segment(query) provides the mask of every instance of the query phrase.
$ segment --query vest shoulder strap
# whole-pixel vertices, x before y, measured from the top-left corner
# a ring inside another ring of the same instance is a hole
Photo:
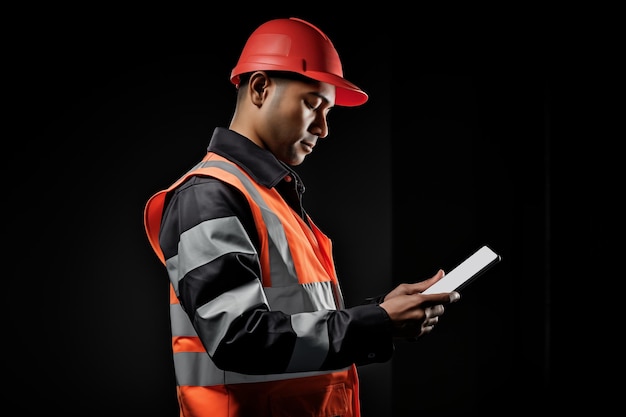
[[[206,170],[200,167],[202,163],[210,159],[217,159],[233,164],[230,161],[211,152],[208,152],[200,163],[195,166],[171,185],[167,188],[157,192],[148,201],[144,209],[144,226],[150,245],[162,263],[165,264],[165,258],[159,243],[159,235],[164,206],[165,199],[168,193],[173,190],[192,176],[201,174]]]

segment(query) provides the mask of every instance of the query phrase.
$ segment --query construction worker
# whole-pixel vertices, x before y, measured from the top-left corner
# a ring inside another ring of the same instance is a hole
[[[368,101],[368,94],[343,77],[342,63],[332,41],[315,25],[295,17],[266,21],[251,33],[229,78],[237,90],[235,110],[229,126],[215,128],[204,158],[167,188],[152,195],[145,208],[145,229],[153,249],[166,268],[171,283],[170,304],[173,356],[181,417],[361,416],[357,366],[388,361],[392,357],[395,338],[418,338],[432,331],[447,304],[460,298],[458,293],[420,294],[445,274],[442,270],[422,282],[401,284],[387,294],[355,306],[345,307],[333,258],[331,242],[302,207],[303,183],[292,167],[301,164],[328,132],[327,115],[332,106],[358,106]]]

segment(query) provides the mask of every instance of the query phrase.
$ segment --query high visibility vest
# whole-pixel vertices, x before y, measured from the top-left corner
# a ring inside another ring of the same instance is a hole
[[[220,369],[214,364],[199,338],[187,315],[179,304],[177,278],[170,273],[170,312],[174,366],[181,417],[216,417],[335,416],[360,417],[360,411],[357,370],[355,364],[341,370],[286,373],[267,375],[247,375]],[[260,241],[260,259],[263,291],[271,310],[294,314],[312,311],[342,309],[344,305],[335,270],[330,239],[308,218],[309,226],[293,212],[275,189],[269,189],[257,183],[244,171],[228,160],[209,151],[203,160],[168,188],[153,195],[147,202],[144,213],[144,225],[151,247],[168,270],[173,269],[160,248],[159,233],[166,194],[190,177],[196,175],[214,177],[238,188],[246,197],[251,207]]]

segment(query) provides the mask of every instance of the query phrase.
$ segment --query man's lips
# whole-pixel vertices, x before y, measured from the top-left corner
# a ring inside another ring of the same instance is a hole
[[[301,143],[304,148],[309,152],[311,152],[313,149],[315,145],[315,143],[310,142],[306,141],[302,141]]]

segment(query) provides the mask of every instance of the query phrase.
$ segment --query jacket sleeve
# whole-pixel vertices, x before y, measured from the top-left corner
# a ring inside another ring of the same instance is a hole
[[[222,369],[247,374],[261,374],[339,369],[354,364],[360,365],[389,360],[393,351],[392,332],[389,318],[384,310],[375,303],[334,311],[299,313],[297,318],[280,311],[270,311],[262,286],[260,266],[258,255],[259,241],[251,210],[245,197],[236,189],[216,179],[205,177],[193,177],[174,191],[168,198],[163,216],[160,239],[170,280],[177,282],[180,304],[189,317],[202,343],[216,365]],[[323,345],[324,357],[319,360],[294,360],[298,345],[316,343],[314,336],[317,332],[325,332],[319,343]],[[313,323],[311,332],[305,334],[294,327],[294,322]]]

